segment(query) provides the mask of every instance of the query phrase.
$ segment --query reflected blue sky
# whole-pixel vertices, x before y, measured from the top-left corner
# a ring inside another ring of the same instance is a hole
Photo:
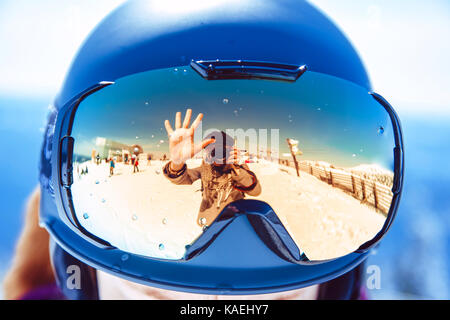
[[[349,167],[361,164],[377,164],[387,169],[393,169],[393,132],[388,114],[364,89],[353,84],[336,78],[308,71],[296,83],[262,80],[242,80],[208,81],[202,78],[188,66],[147,72],[123,78],[90,96],[81,103],[76,114],[72,133],[75,139],[75,153],[89,158],[95,146],[96,138],[101,137],[129,145],[140,144],[146,153],[153,153],[157,157],[169,152],[164,120],[168,119],[173,123],[176,112],[192,108],[194,113],[202,112],[204,116],[202,128],[204,137],[210,129],[226,130],[233,129],[253,130],[259,135],[259,129],[266,129],[268,134],[258,138],[258,145],[263,151],[271,147],[271,129],[279,130],[279,153],[284,160],[291,157],[282,155],[291,153],[285,140],[290,137],[299,141],[299,147],[304,153],[298,159],[325,161],[337,166]],[[251,147],[248,139],[244,149],[257,150],[257,146]],[[261,140],[267,142],[267,147],[261,146]]]

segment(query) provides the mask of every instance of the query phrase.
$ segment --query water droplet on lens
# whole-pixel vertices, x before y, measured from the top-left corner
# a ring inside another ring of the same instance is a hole
[[[129,255],[127,254],[123,254],[121,258],[122,261],[127,261],[129,259]]]
[[[98,179],[97,181],[96,179],[95,184],[99,184],[100,183]]]
[[[238,110],[235,110],[233,111],[235,116],[238,116]]]
[[[321,108],[319,107],[318,106],[317,111],[321,111]]]
[[[137,215],[134,214],[132,217],[132,220],[135,221],[138,219]]]
[[[162,221],[162,222],[165,226],[167,224],[167,220],[165,217]]]
[[[161,244],[159,244],[159,250],[162,250],[160,251],[164,250],[164,246],[161,242]]]
[[[83,216],[84,219],[88,219],[89,217],[90,216],[86,213],[84,213]]]
[[[384,127],[382,126],[381,125],[378,129],[378,134],[382,135],[384,132]]]
[[[352,154],[352,157],[356,157],[357,155],[356,154]]]
[[[173,71],[176,75],[178,72],[178,68],[174,68]]]
[[[223,100],[223,104],[228,104],[229,103],[229,99],[225,98]]]
[[[155,172],[158,176],[161,172],[159,169],[156,169]]]
[[[145,105],[149,105],[149,102],[145,102]]]
[[[201,218],[200,221],[200,223],[202,226],[206,224],[206,218]]]
[[[102,203],[105,203],[106,201],[103,197],[101,200]]]
[[[187,69],[183,69],[183,75],[187,75],[188,71]]]

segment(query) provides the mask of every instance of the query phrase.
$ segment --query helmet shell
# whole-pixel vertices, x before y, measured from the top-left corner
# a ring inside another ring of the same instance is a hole
[[[60,106],[86,88],[101,81],[113,81],[123,76],[154,69],[186,65],[192,60],[248,60],[277,62],[298,65],[306,64],[310,70],[328,74],[348,80],[370,89],[370,83],[363,65],[357,53],[345,36],[325,15],[304,0],[243,0],[177,1],[175,5],[172,1],[138,0],[125,3],[102,21],[89,36],[79,51],[73,62],[55,105]]]
[[[290,263],[277,257],[255,234],[244,217],[236,219],[201,256],[185,262],[164,261],[127,254],[117,249],[107,250],[81,238],[60,220],[54,194],[58,182],[51,169],[52,150],[57,146],[57,141],[52,141],[58,112],[69,100],[88,88],[102,81],[112,81],[128,75],[149,70],[186,65],[192,60],[249,60],[274,62],[297,65],[306,64],[310,70],[342,78],[370,90],[370,82],[360,58],[348,40],[326,16],[305,1],[295,0],[239,0],[179,1],[175,4],[170,1],[135,0],[125,3],[104,19],[89,36],[74,59],[61,90],[55,101],[55,108],[49,119],[41,159],[41,220],[59,246],[82,262],[125,278],[162,288],[204,293],[241,294],[264,293],[299,288],[333,279],[351,270],[367,257],[368,252],[356,252],[335,260],[307,266]],[[55,264],[64,263],[60,260],[52,260]],[[127,255],[126,264],[123,259],[123,254]]]

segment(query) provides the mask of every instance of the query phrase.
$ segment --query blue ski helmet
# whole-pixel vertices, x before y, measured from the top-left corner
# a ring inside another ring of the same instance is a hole
[[[286,83],[346,83],[329,95],[338,95],[346,87],[346,98],[372,91],[369,78],[358,54],[340,30],[321,12],[305,1],[293,0],[188,1],[182,2],[138,0],[125,3],[106,17],[91,33],[78,52],[68,72],[50,115],[43,145],[40,171],[41,195],[40,220],[52,237],[52,257],[57,275],[64,277],[66,266],[78,261],[88,268],[95,268],[132,281],[160,288],[197,293],[224,294],[257,294],[296,289],[332,280],[350,271],[364,261],[392,223],[398,204],[402,184],[403,158],[400,126],[394,111],[381,96],[371,93],[369,102],[381,107],[389,121],[376,127],[378,135],[390,134],[392,139],[389,155],[393,157],[389,203],[382,202],[375,191],[370,199],[363,186],[363,200],[384,213],[385,220],[375,234],[358,248],[338,257],[319,259],[307,259],[305,253],[292,239],[284,222],[266,202],[239,198],[214,216],[213,223],[203,223],[202,234],[188,245],[178,258],[123,249],[82,222],[96,215],[95,211],[78,212],[73,184],[91,174],[95,168],[79,166],[86,161],[104,160],[110,177],[123,166],[152,158],[141,158],[143,147],[137,143],[115,144],[114,139],[95,140],[96,145],[116,145],[102,153],[97,150],[84,158],[74,152],[81,136],[71,135],[79,129],[74,121],[83,112],[100,121],[116,113],[114,108],[100,117],[90,105],[99,99],[108,99],[108,106],[147,82],[152,85],[145,88],[155,93],[155,100],[194,93],[188,86],[194,84],[211,93],[222,83],[233,86],[235,81],[268,82],[266,93],[284,90]],[[285,159],[278,158],[278,163],[293,169],[291,154],[300,178],[303,163],[297,163],[295,156],[301,155],[292,138],[288,142],[290,149]],[[232,190],[244,194],[255,187],[258,175],[249,175],[252,184]],[[164,174],[174,179],[185,173],[166,166],[158,177]],[[164,79],[170,73],[190,73],[186,78]],[[248,153],[246,162],[251,169],[252,159],[269,160],[251,156],[245,146],[241,150]],[[332,165],[325,173],[339,177],[338,168]],[[356,190],[358,182],[353,180],[353,197],[361,196]],[[156,243],[155,252],[164,251],[164,243]],[[92,287],[92,281],[87,281],[83,288]],[[104,182],[93,179],[93,187]],[[223,98],[220,102],[225,106],[230,100]],[[247,99],[254,88],[248,86]],[[302,94],[318,90],[311,87]],[[161,148],[165,140],[161,139],[157,148]],[[138,217],[130,214],[131,220],[136,221]],[[165,98],[157,99],[161,91]],[[180,102],[179,108],[185,108],[184,102]],[[312,175],[316,169],[308,167]],[[215,104],[213,110],[222,110]],[[235,108],[236,117],[241,109]],[[371,191],[378,186],[373,182]],[[153,103],[142,100],[143,105]],[[174,89],[172,93],[162,92]],[[128,108],[123,104],[120,110]],[[327,180],[332,185],[337,182]]]

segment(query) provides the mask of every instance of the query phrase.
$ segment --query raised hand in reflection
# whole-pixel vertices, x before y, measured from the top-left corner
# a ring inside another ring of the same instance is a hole
[[[226,206],[234,201],[242,199],[247,195],[258,196],[261,192],[261,187],[256,176],[246,164],[240,164],[240,155],[232,137],[222,131],[213,131],[201,142],[194,144],[194,133],[204,115],[200,114],[189,128],[192,111],[188,109],[182,126],[181,123],[181,113],[177,111],[175,124],[176,130],[172,129],[168,120],[164,121],[169,136],[170,146],[170,162],[164,165],[163,172],[167,179],[177,185],[190,185],[200,179],[202,188],[202,199],[197,219],[198,226],[208,227]],[[205,147],[204,158],[200,166],[188,169],[185,162]]]
[[[170,167],[172,170],[177,171],[183,167],[186,161],[192,158],[204,148],[215,141],[214,139],[206,139],[195,144],[194,141],[194,135],[195,131],[201,122],[203,117],[202,113],[199,114],[190,127],[189,125],[191,121],[192,111],[191,109],[187,109],[183,124],[181,124],[181,112],[176,112],[175,123],[175,131],[172,127],[169,120],[165,120],[165,127],[169,137]]]

